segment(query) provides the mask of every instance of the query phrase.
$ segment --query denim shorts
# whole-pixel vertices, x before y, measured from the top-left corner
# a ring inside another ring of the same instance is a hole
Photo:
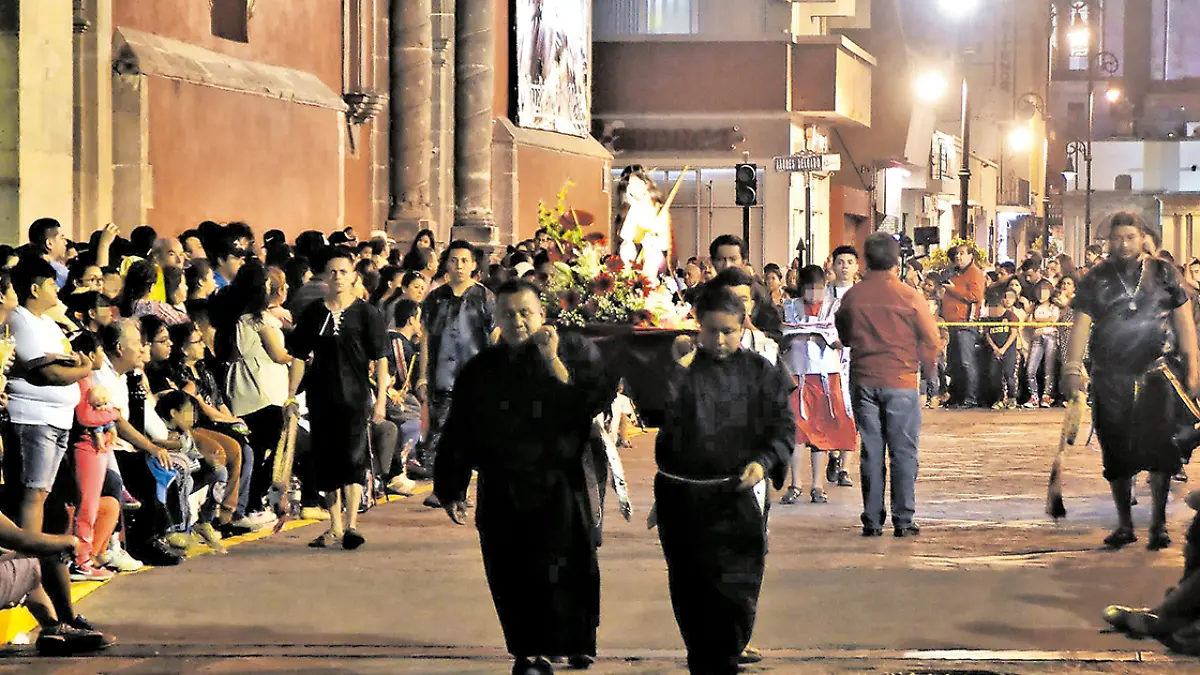
[[[49,425],[36,425],[14,424],[16,435],[19,440],[23,471],[22,478],[23,485],[28,489],[50,490],[53,484],[68,447],[69,430],[58,429]]]

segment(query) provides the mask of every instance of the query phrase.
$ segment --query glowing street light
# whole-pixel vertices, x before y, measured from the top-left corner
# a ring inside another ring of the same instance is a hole
[[[1032,132],[1028,126],[1018,126],[1009,133],[1008,141],[1013,150],[1020,152],[1028,151],[1032,147],[1033,141],[1033,136]]]
[[[941,99],[945,93],[948,87],[947,79],[941,74],[934,72],[929,72],[919,76],[914,83],[914,87],[917,94],[922,100],[929,102],[935,102]]]
[[[974,13],[980,4],[980,0],[943,0],[939,3],[941,11],[955,18],[960,18]]]
[[[1122,93],[1121,89],[1113,87],[1108,89],[1105,94],[1107,100],[1111,103],[1116,103],[1120,101],[1122,97]]]

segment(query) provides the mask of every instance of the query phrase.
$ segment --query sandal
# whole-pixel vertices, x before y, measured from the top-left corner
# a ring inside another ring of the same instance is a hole
[[[309,541],[308,547],[313,548],[331,548],[337,544],[342,537],[332,531],[327,531],[310,542]]]
[[[810,498],[812,503],[817,504],[822,504],[827,503],[827,498],[824,492],[821,488],[813,488],[810,492]]]
[[[1119,549],[1138,540],[1134,531],[1130,528],[1118,527],[1104,539],[1103,543],[1107,548],[1114,549]]]
[[[1114,628],[1135,638],[1148,637],[1154,635],[1159,617],[1147,609],[1138,609],[1117,605],[1105,607],[1104,614],[1104,620]]]
[[[1147,550],[1152,551],[1158,551],[1169,547],[1171,543],[1171,539],[1168,534],[1167,529],[1165,525],[1151,525],[1149,532],[1149,540],[1147,546]]]
[[[788,505],[796,503],[802,498],[802,491],[798,486],[793,484],[787,490],[781,500],[781,504]]]

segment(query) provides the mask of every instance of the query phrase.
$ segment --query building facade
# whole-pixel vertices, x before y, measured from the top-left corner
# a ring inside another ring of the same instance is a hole
[[[292,236],[306,229],[385,229],[404,242],[425,226],[434,229],[439,242],[462,236],[491,250],[534,234],[539,202],[549,202],[570,181],[570,206],[603,222],[610,220],[609,152],[587,135],[589,110],[583,105],[582,133],[576,136],[519,127],[512,121],[517,97],[514,8],[539,11],[545,0],[181,0],[170,2],[131,0],[0,0],[0,242],[20,242],[29,222],[44,215],[59,218],[72,238],[83,239],[104,223],[116,222],[124,232],[148,223],[164,234],[176,234],[205,220],[248,222],[260,232],[277,228]],[[572,36],[577,48],[590,56],[590,29]],[[589,0],[574,0],[585,18],[592,14]],[[578,76],[590,83],[590,70]]]
[[[848,34],[878,57],[871,128],[850,130],[842,135],[848,153],[860,167],[859,175],[839,172],[835,181],[871,187],[878,228],[912,237],[918,228],[935,228],[937,240],[927,248],[917,247],[917,254],[927,253],[934,245],[944,247],[958,235],[962,204],[960,174],[965,161],[970,170],[967,236],[993,259],[1004,260],[1020,257],[1034,238],[1042,236],[1045,209],[1046,113],[1049,16],[1046,0],[1019,0],[975,5],[977,14],[951,15],[939,3],[922,0],[875,0],[870,29],[848,30]],[[969,90],[970,154],[964,159],[962,80]]]
[[[595,4],[595,75],[594,134],[614,155],[613,174],[634,163],[650,169],[664,194],[678,181],[680,188],[671,210],[677,260],[706,255],[708,243],[719,234],[743,234],[743,209],[735,204],[735,164],[745,161],[757,164],[758,204],[750,209],[750,260],[757,268],[768,262],[788,265],[802,241],[810,252],[804,259],[822,263],[835,245],[855,242],[869,221],[866,190],[833,186],[831,172],[777,173],[772,158],[806,152],[839,153],[834,130],[870,126],[873,56],[840,32],[839,25],[867,25],[870,3],[859,0],[784,3],[771,0],[616,0]],[[851,170],[843,157],[842,171]]]

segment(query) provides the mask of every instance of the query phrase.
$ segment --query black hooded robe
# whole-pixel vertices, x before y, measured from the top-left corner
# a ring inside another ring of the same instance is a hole
[[[444,505],[464,499],[473,469],[478,471],[476,523],[479,534],[486,575],[509,652],[516,657],[595,655],[600,608],[600,585],[596,536],[588,511],[584,465],[594,417],[612,403],[617,383],[609,377],[595,345],[579,335],[561,334],[558,355],[572,376],[568,384],[559,383],[535,345],[489,347],[470,360],[457,378],[450,412],[435,463],[434,492]]]
[[[676,367],[672,374],[665,422],[656,440],[656,459],[660,472],[655,481],[659,535],[668,566],[671,600],[687,652],[691,673],[735,673],[738,659],[751,638],[765,566],[767,507],[754,492],[736,490],[743,468],[752,461],[760,462],[777,490],[782,487],[794,444],[796,423],[787,398],[796,384],[785,372],[755,353],[740,349],[722,360],[700,351],[689,368]]]

